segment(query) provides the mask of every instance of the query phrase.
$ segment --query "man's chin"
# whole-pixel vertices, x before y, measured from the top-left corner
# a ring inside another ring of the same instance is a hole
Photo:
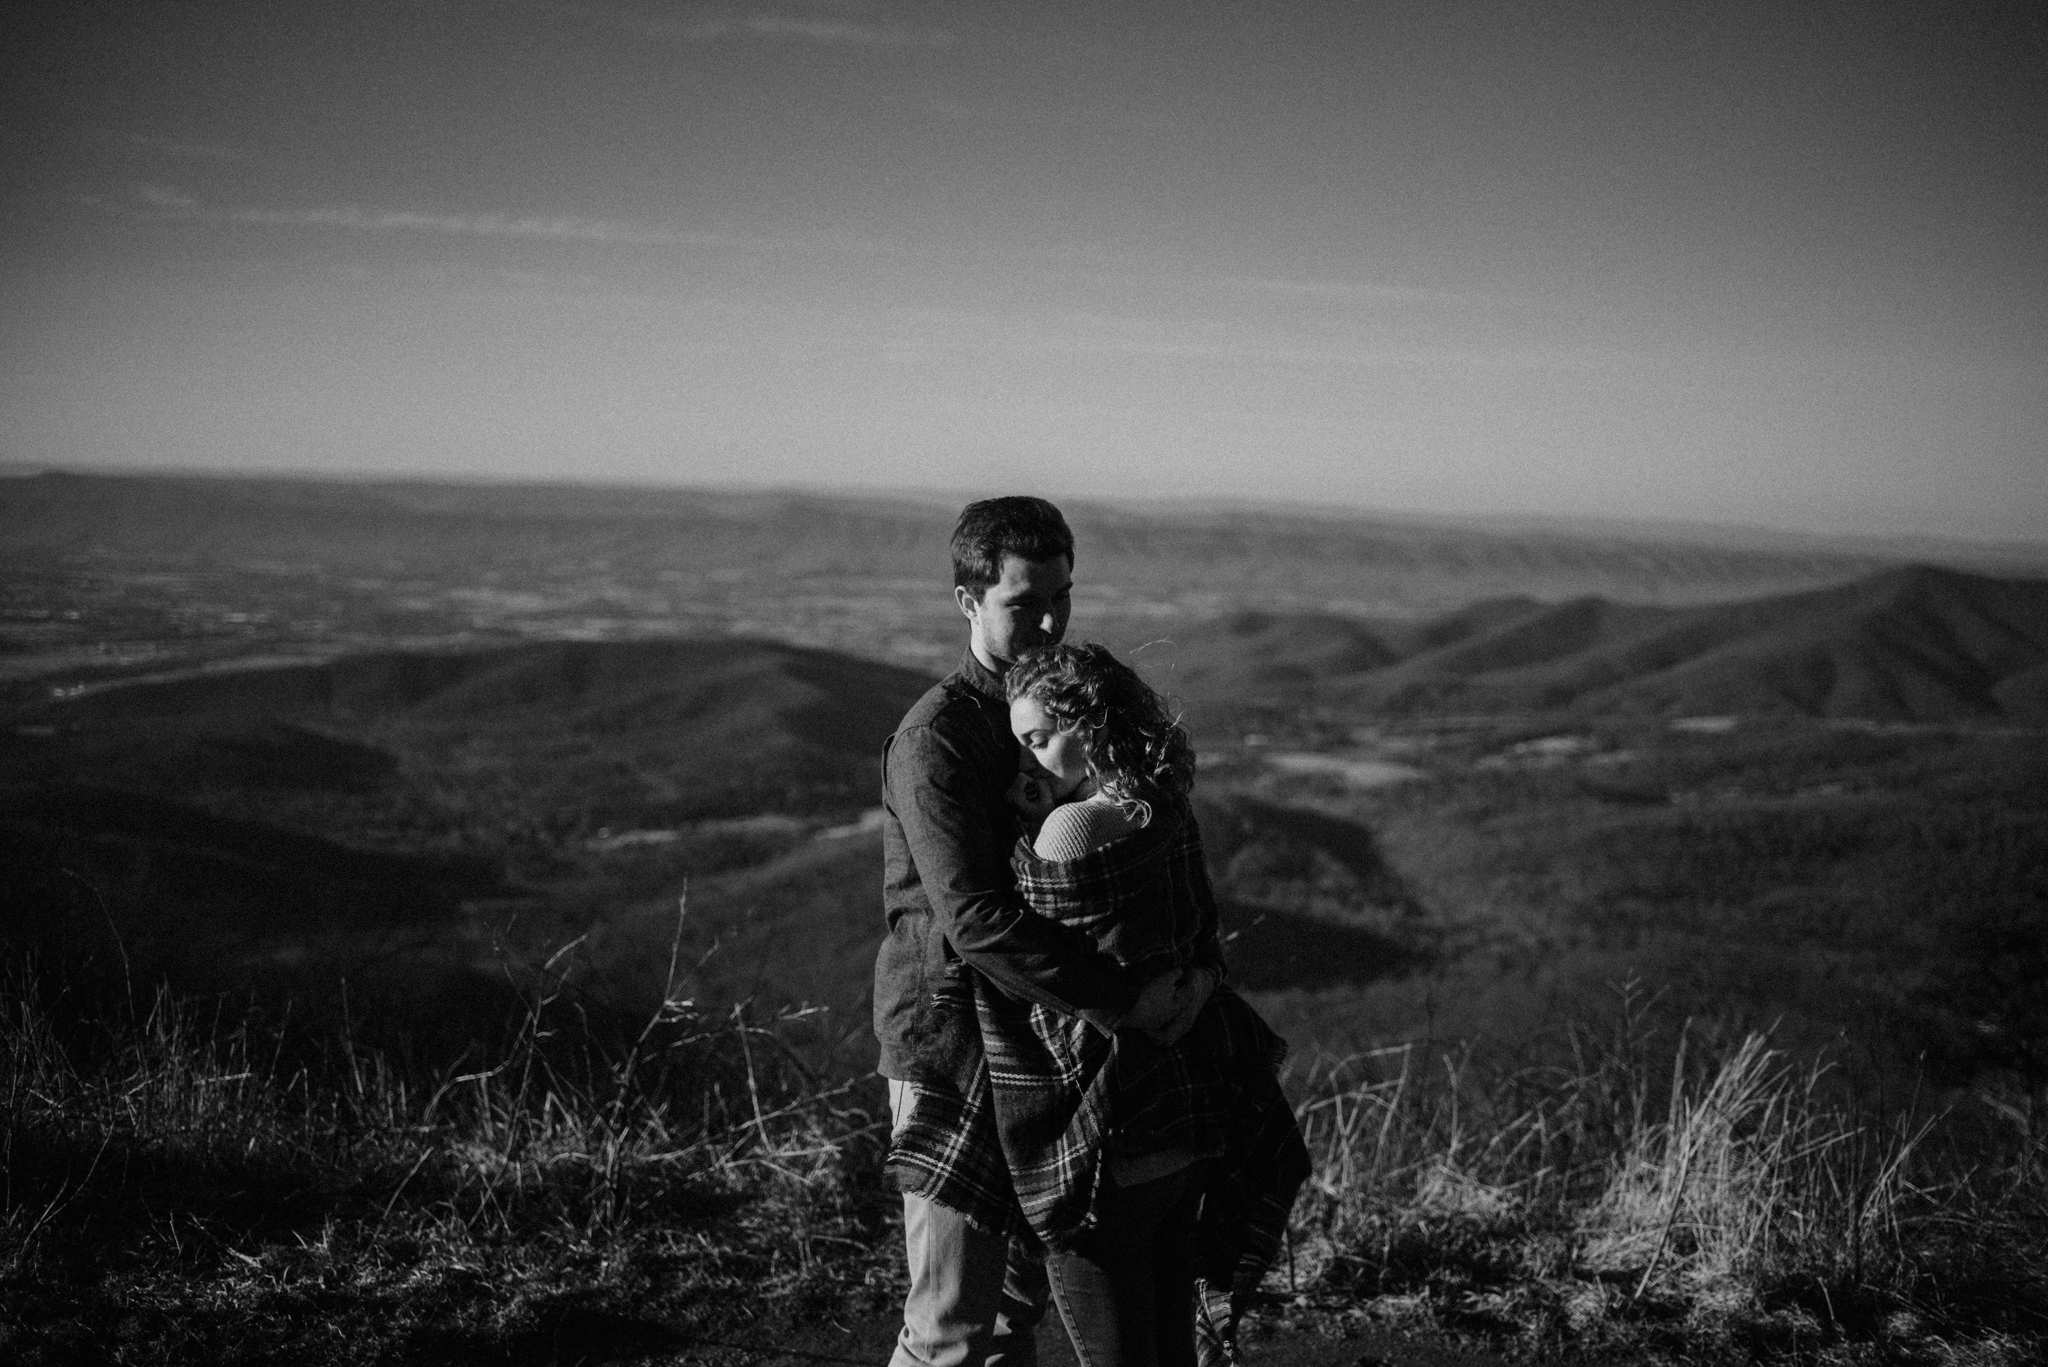
[[[993,662],[994,671],[999,674],[1007,672],[1023,655],[1039,648],[1058,644],[1058,638],[1042,637],[1026,641],[1011,640],[999,651],[984,644],[979,650],[988,660]]]

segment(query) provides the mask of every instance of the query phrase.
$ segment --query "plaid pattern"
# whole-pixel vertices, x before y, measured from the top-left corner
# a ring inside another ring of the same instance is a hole
[[[927,1199],[960,1213],[975,1227],[994,1233],[1033,1238],[1019,1207],[996,1128],[986,1062],[977,1065],[965,1093],[941,1084],[914,1083],[907,1114],[892,1135],[886,1167],[903,1193]]]
[[[1188,1035],[1169,1049],[1134,1031],[1107,1038],[1074,1018],[1010,998],[976,975],[975,1001],[985,1053],[964,1091],[921,1087],[908,1120],[893,1142],[890,1164],[904,1190],[947,1205],[985,1229],[1031,1234],[1056,1248],[1072,1247],[1092,1229],[1110,1155],[1183,1150],[1212,1159],[1197,1234],[1197,1271],[1211,1286],[1250,1290],[1274,1259],[1293,1197],[1308,1170],[1307,1151],[1274,1075],[1286,1045],[1233,990],[1220,986]],[[1090,933],[1098,945],[1143,976],[1196,963],[1221,965],[1218,923],[1193,814],[1183,807],[1161,813],[1149,827],[1078,860],[1048,864],[1021,847],[1016,859],[1020,889],[1040,912]]]
[[[1271,1070],[1245,1069],[1239,1074],[1242,1090],[1224,1125],[1222,1155],[1207,1179],[1193,1234],[1197,1285],[1205,1298],[1221,1292],[1235,1303],[1255,1292],[1280,1251],[1296,1192],[1310,1174],[1311,1161],[1292,1109]],[[1244,1012],[1257,1022],[1257,1015],[1245,1004]],[[1234,1334],[1235,1304],[1229,1331]]]
[[[1138,979],[1199,963],[1222,967],[1217,910],[1205,866],[1200,831],[1192,812],[1184,804],[1157,812],[1152,823],[1077,860],[1054,862],[1038,859],[1027,840],[1019,840],[1012,861],[1019,892],[1041,914],[1085,934]]]

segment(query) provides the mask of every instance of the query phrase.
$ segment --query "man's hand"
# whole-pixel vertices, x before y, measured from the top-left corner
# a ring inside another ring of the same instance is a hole
[[[1183,1003],[1177,1015],[1163,1025],[1148,1031],[1154,1041],[1169,1047],[1186,1034],[1204,1008],[1217,984],[1218,976],[1213,969],[1196,966],[1183,970],[1176,978],[1176,999]]]
[[[1177,1019],[1185,1004],[1183,979],[1185,975],[1180,971],[1168,969],[1147,981],[1141,989],[1138,999],[1131,1009],[1117,1024],[1119,1029],[1136,1029],[1150,1032],[1161,1030]]]
[[[1052,795],[1050,787],[1043,779],[1027,772],[1020,772],[1006,792],[1006,799],[1013,808],[1019,812],[1034,831],[1048,813],[1061,804]]]

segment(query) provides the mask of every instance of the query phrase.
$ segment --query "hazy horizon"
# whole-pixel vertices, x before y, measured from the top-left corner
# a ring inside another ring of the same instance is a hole
[[[1614,535],[1738,546],[1747,541],[1906,553],[1915,546],[2048,557],[2048,537],[2036,539],[1960,534],[1830,531],[1784,524],[1720,522],[1670,517],[1524,512],[1463,512],[1256,496],[1069,496],[1061,491],[994,479],[979,489],[797,482],[720,483],[629,474],[609,477],[601,473],[561,476],[460,472],[232,467],[62,464],[0,461],[0,481],[51,474],[120,478],[328,482],[338,484],[631,491],[727,497],[798,497],[912,504],[951,510],[975,499],[1003,493],[1033,492],[1073,507],[1153,514],[1169,518],[1233,514],[1506,533],[1521,531],[1575,537]]]
[[[0,111],[10,188],[0,200],[0,411],[11,433],[0,460],[27,466],[904,491],[1029,486],[1069,500],[1267,500],[1397,516],[1651,521],[1815,534],[2042,542],[2048,524],[2048,19],[2021,5],[1652,8],[1616,3],[977,7],[875,0],[767,0],[705,5],[488,0],[332,5],[213,2],[174,7],[83,4],[17,24]]]

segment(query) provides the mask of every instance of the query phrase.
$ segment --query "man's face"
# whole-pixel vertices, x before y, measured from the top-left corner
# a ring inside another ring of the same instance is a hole
[[[1013,555],[1004,557],[1000,579],[984,591],[978,601],[966,587],[956,587],[956,599],[972,630],[972,646],[978,659],[991,669],[1002,673],[1022,653],[1040,646],[1056,644],[1063,639],[1071,610],[1071,573],[1069,561],[1060,555],[1045,561],[1029,561]]]

